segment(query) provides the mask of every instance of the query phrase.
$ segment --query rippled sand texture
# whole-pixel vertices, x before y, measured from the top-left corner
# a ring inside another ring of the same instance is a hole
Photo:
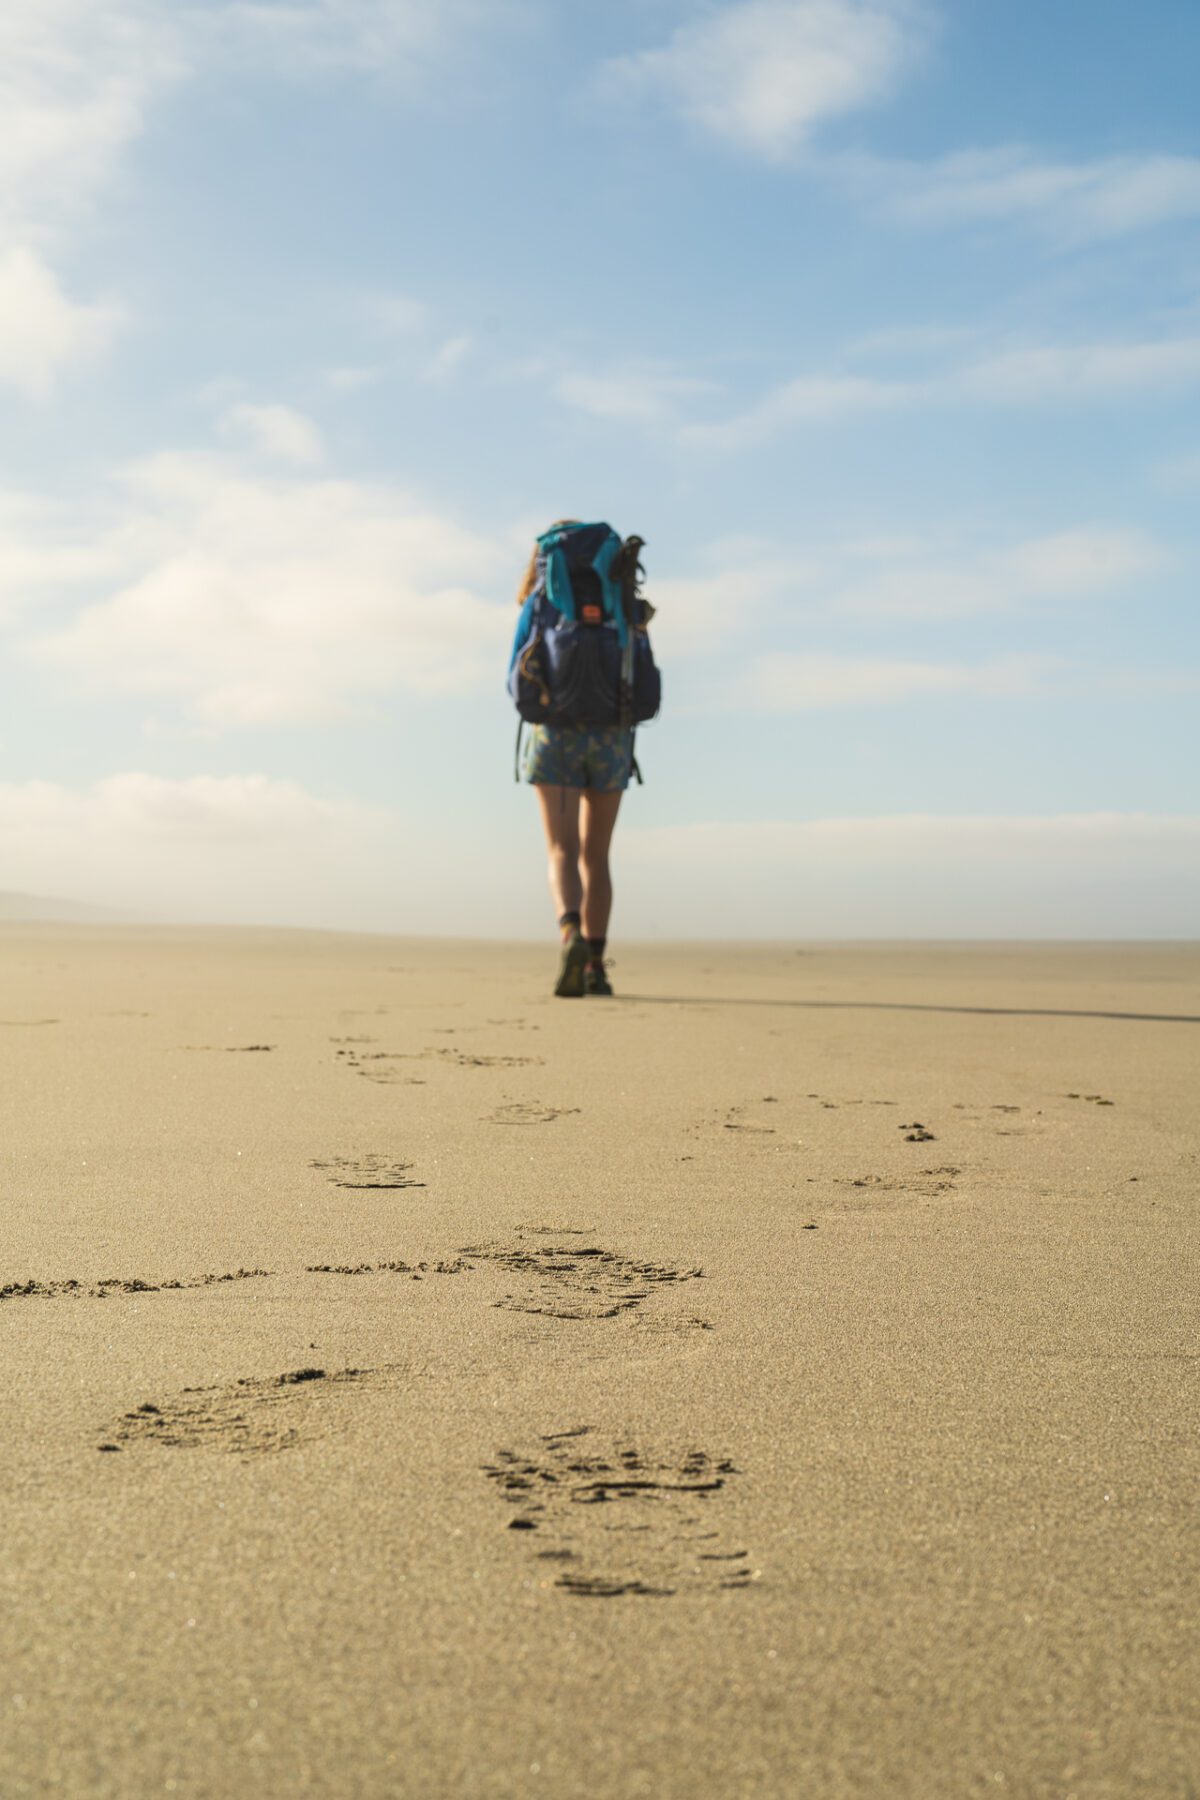
[[[1197,1184],[1200,1135],[1200,954],[1184,947],[628,949],[613,972],[618,1000],[554,1001],[554,950],[331,936],[0,927],[0,1793],[4,1796],[651,1796],[1178,1797],[1200,1792],[1200,1658],[1197,1653]]]

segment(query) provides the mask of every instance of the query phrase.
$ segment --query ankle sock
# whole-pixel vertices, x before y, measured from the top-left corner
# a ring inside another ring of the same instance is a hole
[[[589,937],[587,941],[590,963],[602,967],[606,945],[606,937]]]
[[[574,935],[581,931],[581,914],[577,911],[567,911],[561,915],[558,922],[564,941],[569,940]]]

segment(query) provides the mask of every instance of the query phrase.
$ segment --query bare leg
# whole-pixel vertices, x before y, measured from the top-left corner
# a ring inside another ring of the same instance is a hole
[[[570,912],[580,912],[583,899],[583,886],[580,870],[580,790],[556,785],[537,784],[535,788],[547,844],[549,885],[557,917]]]
[[[580,821],[579,853],[582,876],[582,923],[585,938],[606,938],[613,896],[609,859],[609,850],[622,796],[620,791],[599,793],[586,789],[583,794]]]

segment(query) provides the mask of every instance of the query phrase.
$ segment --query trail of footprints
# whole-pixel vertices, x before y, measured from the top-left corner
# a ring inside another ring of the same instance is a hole
[[[724,1539],[712,1511],[736,1471],[732,1462],[693,1447],[673,1456],[625,1440],[610,1442],[589,1426],[546,1434],[530,1450],[500,1449],[483,1471],[511,1512],[506,1529],[527,1535],[535,1562],[546,1567],[544,1587],[583,1598],[667,1597],[689,1590],[743,1588],[755,1578],[747,1551]],[[142,1403],[113,1423],[98,1448],[104,1455],[162,1449],[210,1451],[249,1460],[286,1452],[334,1426],[339,1397],[396,1385],[399,1368],[327,1370],[310,1366],[271,1377],[186,1388],[172,1396]],[[607,1321],[637,1311],[660,1289],[702,1279],[702,1270],[637,1260],[595,1244],[588,1229],[530,1223],[517,1229],[516,1241],[469,1246],[457,1257],[432,1264],[399,1261],[306,1267],[306,1273],[344,1276],[454,1274],[483,1271],[501,1286],[491,1305],[556,1321]],[[375,1174],[382,1159],[332,1159],[314,1164],[342,1183],[344,1172]],[[128,1292],[201,1283],[127,1284]]]
[[[578,1598],[663,1598],[689,1592],[744,1589],[757,1578],[748,1550],[721,1530],[722,1500],[740,1472],[731,1460],[694,1447],[672,1452],[579,1424],[496,1452],[482,1471],[506,1509],[506,1526],[542,1575],[544,1588]],[[566,1226],[518,1226],[514,1241],[467,1245],[454,1257],[432,1263],[399,1260],[305,1266],[305,1274],[349,1277],[483,1274],[492,1307],[561,1322],[604,1322],[639,1312],[657,1292],[702,1279],[703,1270],[637,1260],[595,1243],[587,1229]],[[375,1370],[300,1368],[279,1375],[185,1389],[160,1401],[145,1401],[115,1422],[97,1448],[108,1455],[149,1447],[210,1450],[250,1459],[286,1452],[335,1423],[340,1396],[396,1385],[399,1365]],[[241,1269],[227,1273],[157,1281],[140,1278],[12,1282],[0,1287],[0,1300],[144,1294],[271,1278],[271,1270]],[[366,1155],[315,1159],[310,1165],[340,1189],[387,1190],[424,1185],[411,1177],[412,1163]],[[947,1163],[902,1177],[860,1176],[839,1183],[864,1198],[896,1189],[931,1195],[951,1191],[960,1169]],[[365,1065],[416,1059],[360,1048],[364,1040],[343,1040],[337,1055],[371,1080],[412,1079]],[[489,1122],[511,1124],[550,1122],[563,1110],[516,1102],[496,1108]],[[419,1055],[462,1066],[514,1066],[541,1059],[479,1057],[439,1047]],[[774,1135],[774,1128],[734,1107],[722,1121],[725,1130]],[[920,1120],[897,1127],[908,1143],[934,1143],[936,1135]],[[1112,1105],[1099,1095],[1070,1094],[1069,1099]],[[1020,1111],[1007,1103],[990,1109],[1003,1115]],[[695,1318],[681,1324],[709,1328]]]

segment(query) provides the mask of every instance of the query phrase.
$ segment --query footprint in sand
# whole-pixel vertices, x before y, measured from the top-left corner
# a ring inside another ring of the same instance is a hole
[[[331,1397],[351,1384],[380,1386],[388,1372],[348,1369],[331,1374],[320,1368],[300,1368],[272,1378],[246,1378],[227,1384],[184,1389],[160,1404],[147,1401],[119,1420],[97,1449],[108,1454],[150,1446],[218,1451],[248,1458],[276,1453],[290,1448],[319,1431],[321,1410]]]
[[[335,1059],[363,1078],[379,1084],[425,1085],[424,1080],[391,1066],[416,1061],[439,1061],[463,1068],[512,1068],[542,1065],[545,1059],[534,1056],[515,1056],[475,1054],[450,1047],[429,1047],[417,1052],[370,1051],[344,1046],[335,1050]]]
[[[1079,1100],[1099,1106],[1114,1106],[1114,1102],[1097,1094],[1085,1094],[1069,1092],[1065,1097],[1075,1100]]]
[[[721,1499],[729,1482],[740,1474],[731,1461],[694,1448],[668,1455],[638,1446],[631,1438],[607,1439],[591,1427],[581,1426],[543,1436],[525,1449],[501,1449],[483,1471],[512,1513],[506,1529],[524,1534],[533,1557],[546,1565],[545,1587],[580,1597],[666,1597],[689,1591],[744,1588],[757,1578],[747,1550],[719,1531]]]
[[[504,1273],[503,1291],[491,1303],[498,1308],[564,1320],[594,1320],[611,1318],[639,1309],[659,1286],[701,1279],[704,1271],[637,1261],[592,1244],[557,1244],[551,1245],[491,1243],[463,1248],[462,1255],[474,1261],[488,1263]]]
[[[955,1191],[957,1177],[962,1171],[957,1166],[944,1165],[919,1171],[914,1175],[890,1176],[872,1174],[838,1180],[834,1185],[846,1191],[846,1198],[837,1203],[836,1210],[847,1212],[879,1211],[903,1205],[906,1199],[933,1199]]]
[[[391,1085],[425,1085],[424,1080],[390,1066],[396,1063],[413,1060],[410,1056],[397,1053],[362,1051],[351,1048],[341,1048],[335,1051],[335,1059],[362,1078],[376,1084]]]
[[[746,1119],[741,1116],[744,1109],[739,1106],[730,1108],[723,1122],[723,1129],[727,1131],[759,1135],[774,1135],[776,1127]]]
[[[501,1105],[486,1117],[484,1122],[505,1125],[529,1125],[552,1122],[564,1116],[578,1115],[582,1109],[575,1107],[555,1107],[536,1102],[515,1102]]]
[[[337,1157],[310,1161],[308,1167],[328,1171],[328,1179],[332,1184],[345,1189],[389,1189],[423,1188],[426,1184],[409,1178],[408,1173],[414,1165],[410,1162],[401,1162],[375,1155],[367,1155],[356,1159]]]

